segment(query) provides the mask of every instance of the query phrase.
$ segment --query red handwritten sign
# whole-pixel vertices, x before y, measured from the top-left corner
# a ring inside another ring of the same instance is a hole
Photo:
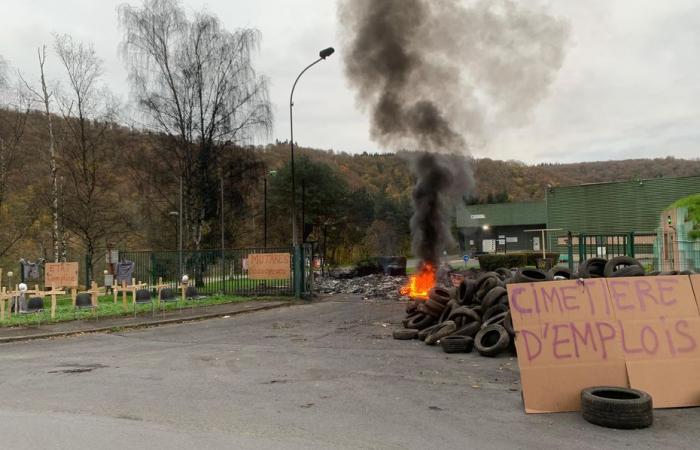
[[[547,412],[577,410],[580,406],[580,390],[589,386],[607,384],[626,386],[634,379],[642,380],[658,406],[688,405],[694,401],[700,406],[700,377],[687,373],[693,380],[671,392],[642,373],[651,367],[657,372],[670,360],[675,370],[690,371],[692,367],[700,366],[700,315],[690,278],[686,276],[668,277],[643,277],[612,279],[593,279],[509,285],[508,290],[526,408],[527,412]],[[677,389],[685,391],[685,396],[678,394]],[[641,360],[654,364],[638,364]],[[678,403],[679,396],[686,400]]]

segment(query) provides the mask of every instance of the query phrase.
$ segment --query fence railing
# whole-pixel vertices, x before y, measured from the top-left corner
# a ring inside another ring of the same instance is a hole
[[[120,260],[129,260],[135,263],[133,279],[154,285],[160,279],[166,284],[176,287],[180,281],[182,275],[186,274],[197,287],[200,293],[211,294],[258,296],[277,295],[294,295],[294,250],[288,247],[278,248],[257,248],[222,250],[174,251],[120,251]],[[248,256],[257,253],[290,253],[290,277],[283,279],[255,280],[248,277]],[[313,276],[310,263],[310,249],[304,246],[303,259],[305,291],[309,291],[313,282]]]

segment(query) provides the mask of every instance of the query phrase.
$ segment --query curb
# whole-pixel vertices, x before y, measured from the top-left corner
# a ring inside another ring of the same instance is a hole
[[[116,325],[105,327],[96,327],[80,330],[76,330],[20,336],[0,337],[0,344],[22,341],[28,341],[52,338],[55,337],[66,337],[84,334],[90,334],[112,332],[116,329],[120,331],[131,329],[148,328],[166,325],[191,322],[223,317],[224,316],[233,316],[292,306],[299,303],[290,301],[277,304],[267,305],[246,309],[225,312],[202,314],[195,316],[165,319],[132,324]]]

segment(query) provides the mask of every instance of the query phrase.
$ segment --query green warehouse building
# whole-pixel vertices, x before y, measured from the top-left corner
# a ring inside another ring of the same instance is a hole
[[[477,205],[460,205],[456,212],[456,224],[459,234],[459,245],[464,252],[473,254],[522,251],[540,252],[544,248],[562,253],[566,259],[570,232],[572,245],[576,250],[574,259],[578,260],[579,248],[587,247],[587,256],[611,256],[615,254],[629,254],[628,248],[640,259],[651,261],[658,257],[664,240],[662,222],[662,216],[672,204],[680,199],[700,192],[700,176],[692,177],[646,179],[631,181],[588,184],[575,186],[549,187],[544,191],[544,201]],[[687,236],[676,236],[675,239],[687,239]],[[551,230],[542,235],[542,229]]]

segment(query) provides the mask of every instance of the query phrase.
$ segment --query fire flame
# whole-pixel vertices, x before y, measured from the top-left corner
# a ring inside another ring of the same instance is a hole
[[[408,284],[400,289],[401,295],[408,296],[415,299],[428,299],[428,291],[436,285],[436,271],[432,265],[426,263],[421,268],[420,272],[410,277]]]

